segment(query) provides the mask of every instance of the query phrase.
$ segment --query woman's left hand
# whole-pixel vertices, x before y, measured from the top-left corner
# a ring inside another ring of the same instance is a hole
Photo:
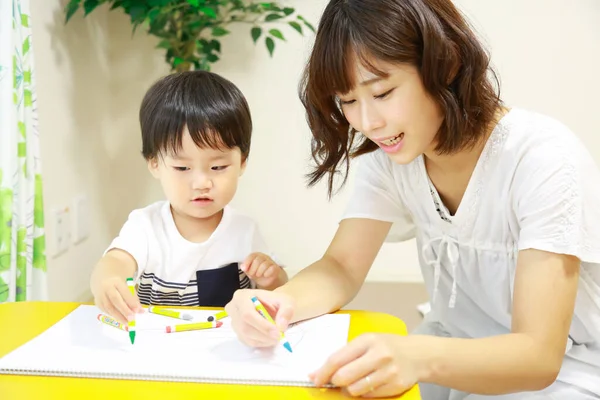
[[[388,334],[376,334],[372,333],[362,335],[353,340],[347,345],[332,355],[320,369],[309,376],[318,387],[330,382],[336,386],[346,388],[351,395],[367,397],[384,397],[402,394],[413,386],[420,380],[422,371],[419,360],[411,359],[409,354],[415,354],[414,349],[409,350],[411,337]]]

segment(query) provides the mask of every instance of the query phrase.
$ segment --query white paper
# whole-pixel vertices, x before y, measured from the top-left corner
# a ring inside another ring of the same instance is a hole
[[[212,382],[252,382],[256,384],[294,384],[311,385],[307,375],[319,368],[329,356],[346,344],[349,327],[350,316],[346,314],[326,315],[296,324],[284,333],[294,352],[290,354],[281,343],[273,348],[257,349],[246,346],[239,341],[230,326],[229,318],[222,319],[223,326],[206,330],[166,333],[163,327],[170,325],[204,321],[215,312],[200,310],[185,310],[195,318],[190,322],[149,313],[138,314],[136,321],[137,332],[135,344],[131,344],[127,332],[102,323],[96,317],[101,311],[94,306],[82,305],[39,336],[0,359],[0,372],[5,373],[27,372],[42,375],[47,374],[106,377],[111,378],[164,380],[184,380]]]

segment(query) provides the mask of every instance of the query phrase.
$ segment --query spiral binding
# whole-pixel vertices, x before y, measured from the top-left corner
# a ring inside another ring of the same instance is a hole
[[[289,381],[267,380],[255,380],[222,378],[202,378],[195,376],[179,376],[164,374],[146,374],[142,375],[130,374],[119,374],[99,372],[92,372],[88,373],[66,370],[51,371],[18,369],[0,369],[0,374],[23,375],[35,375],[65,377],[90,378],[111,379],[137,380],[152,381],[184,382],[193,383],[230,384],[273,386],[300,387],[315,387],[313,383],[309,381]],[[323,386],[329,388],[334,388],[334,385],[329,384]]]

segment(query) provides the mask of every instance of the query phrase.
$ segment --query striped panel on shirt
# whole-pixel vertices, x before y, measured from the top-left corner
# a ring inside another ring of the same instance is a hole
[[[197,279],[193,279],[186,283],[169,282],[161,279],[153,273],[143,273],[140,278],[137,293],[141,304],[146,305],[183,306],[199,306]],[[253,283],[242,270],[238,270],[241,289],[250,288],[254,287]]]

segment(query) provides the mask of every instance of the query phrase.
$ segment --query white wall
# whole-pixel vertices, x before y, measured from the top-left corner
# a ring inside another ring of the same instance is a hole
[[[144,92],[152,81],[168,71],[160,50],[154,50],[155,39],[138,33],[132,39],[128,19],[118,12],[106,12],[106,6],[83,19],[79,13],[66,27],[63,23],[62,0],[31,0],[43,169],[48,246],[49,292],[52,300],[85,299],[91,268],[132,209],[161,197],[160,189],[149,177],[141,157],[137,111]],[[347,189],[328,202],[323,184],[308,191],[303,175],[308,171],[310,137],[297,94],[297,83],[313,39],[312,34],[301,37],[291,29],[282,29],[288,42],[278,43],[272,60],[261,42],[256,48],[250,39],[248,26],[231,27],[234,33],[223,40],[223,58],[214,69],[239,85],[248,98],[256,125],[250,163],[233,204],[258,220],[269,243],[293,270],[300,269],[320,257],[332,236],[349,194]],[[456,3],[475,19],[475,25],[488,41],[503,84],[503,97],[509,104],[537,110],[557,117],[577,132],[600,162],[600,139],[596,133],[600,122],[598,94],[600,90],[600,0],[505,0],[501,2],[474,0],[460,0]],[[89,238],[58,257],[52,258],[54,235],[51,209],[69,206],[78,194],[89,195],[92,231]],[[414,242],[386,244],[377,259],[369,280],[415,281],[420,279]],[[285,0],[316,25],[327,0]]]
[[[31,10],[41,152],[47,248],[49,294],[50,300],[89,300],[89,277],[91,270],[110,240],[117,232],[130,210],[156,196],[153,182],[149,177],[141,156],[137,112],[141,98],[148,85],[159,76],[168,71],[160,55],[152,51],[155,41],[143,35],[131,39],[131,30],[126,17],[116,12],[108,13],[107,7],[101,7],[84,19],[78,14],[65,27],[63,8],[66,1],[31,0]],[[90,236],[79,244],[71,244],[66,252],[56,256],[56,235],[54,209],[69,208],[72,214],[74,199],[80,195],[87,195],[90,204],[88,219],[91,230]]]

